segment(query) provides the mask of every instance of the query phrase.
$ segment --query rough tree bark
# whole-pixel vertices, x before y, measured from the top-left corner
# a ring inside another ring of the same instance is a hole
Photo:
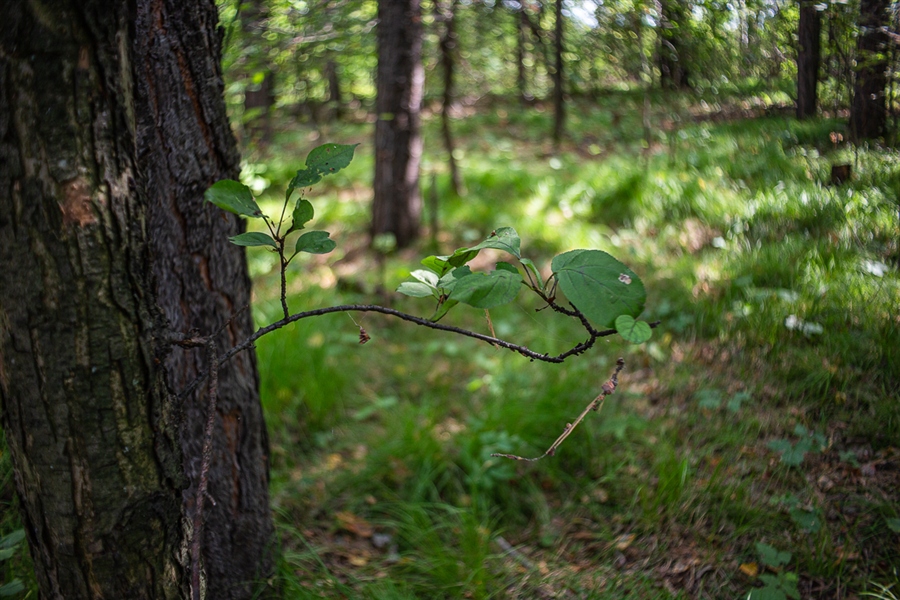
[[[817,86],[821,52],[821,17],[813,1],[803,0],[800,5],[798,32],[797,77],[797,118],[802,119],[815,117],[817,110]]]
[[[861,0],[860,6],[859,29],[853,99],[851,103],[850,128],[851,138],[856,141],[881,137],[884,133],[887,120],[885,91],[887,82],[887,47],[888,37],[883,28],[888,22],[888,0]]]
[[[169,340],[192,329],[211,334],[236,314],[219,337],[222,351],[253,331],[247,306],[250,286],[243,252],[226,241],[242,224],[203,202],[203,191],[219,178],[236,176],[239,159],[225,113],[216,8],[213,0],[138,0],[132,3],[60,0],[52,3],[7,1],[0,36],[0,393],[2,416],[41,598],[189,598],[191,521],[199,476],[206,407],[204,390],[179,400],[178,391],[205,368],[205,353],[173,349]],[[253,585],[271,572],[272,523],[268,506],[268,452],[254,354],[243,353],[221,370],[212,463],[202,548],[208,599],[250,598]]]
[[[421,61],[422,39],[421,10],[419,0],[378,0],[378,54],[375,144],[375,165],[373,215],[371,231],[373,237],[388,233],[394,235],[397,247],[406,247],[420,235],[422,201],[419,186],[419,171],[422,149],[420,126],[424,81],[424,71]]]

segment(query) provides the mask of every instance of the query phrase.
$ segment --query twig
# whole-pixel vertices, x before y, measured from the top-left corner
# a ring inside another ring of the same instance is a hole
[[[536,567],[525,555],[514,547],[506,540],[501,536],[497,536],[495,540],[499,547],[506,553],[527,569],[534,570]]]
[[[201,467],[198,486],[195,499],[195,509],[192,522],[191,557],[192,569],[192,594],[193,600],[200,600],[201,596],[200,580],[201,576],[201,539],[203,524],[203,510],[208,488],[208,477],[212,454],[212,439],[216,413],[219,361],[215,339],[212,337],[207,340],[207,346],[209,361],[209,388],[208,411],[203,443]]]
[[[623,358],[617,359],[617,366],[611,378],[604,383],[601,388],[601,393],[591,401],[575,421],[574,423],[567,423],[563,432],[549,448],[545,453],[540,456],[533,458],[526,458],[511,454],[495,453],[490,454],[493,457],[500,457],[520,461],[535,462],[540,460],[547,456],[553,456],[558,448],[562,443],[574,430],[582,421],[590,411],[598,411],[602,406],[606,397],[614,393],[618,385],[618,375],[624,367],[625,363]]]

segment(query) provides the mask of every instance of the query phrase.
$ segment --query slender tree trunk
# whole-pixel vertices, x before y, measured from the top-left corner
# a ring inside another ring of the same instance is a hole
[[[203,201],[203,191],[216,180],[238,174],[238,156],[225,113],[216,9],[212,0],[139,0],[134,3],[64,2],[49,4],[12,0],[4,6],[5,25],[0,31],[0,392],[2,417],[41,598],[190,598],[190,547],[207,407],[205,390],[180,398],[176,394],[207,366],[204,353],[172,349],[170,339],[191,329],[212,333],[249,302],[249,282],[243,252],[226,241],[243,227]],[[255,355],[245,352],[222,368],[208,493],[202,539],[205,597],[219,599],[247,598],[271,570],[272,523],[268,506],[268,448],[257,388]],[[229,322],[219,343],[222,351],[253,331],[248,310]]]
[[[802,0],[800,6],[799,27],[798,25],[797,84],[798,97],[797,104],[797,119],[803,119],[816,116],[817,108],[817,86],[821,52],[821,21],[820,14],[813,3],[806,0]]]
[[[682,47],[682,28],[687,18],[681,0],[659,0],[659,12],[661,16],[658,28],[658,45],[657,62],[660,72],[660,83],[662,87],[673,89],[686,89],[690,87],[688,70],[684,59]]]
[[[420,235],[422,201],[419,186],[419,171],[422,149],[420,118],[424,81],[424,72],[421,62],[422,30],[420,0],[378,0],[378,58],[375,142],[375,166],[372,235],[393,234],[398,248],[406,247]]]
[[[565,124],[563,55],[564,49],[564,26],[562,10],[563,0],[555,0],[555,64],[553,75],[554,120],[553,139],[554,146],[558,148],[564,134]]]
[[[448,161],[451,179],[451,188],[454,194],[458,196],[461,194],[462,186],[457,162],[454,156],[455,145],[450,125],[450,109],[453,103],[455,60],[458,40],[455,27],[458,0],[449,0],[449,6],[440,1],[436,0],[435,7],[438,21],[444,23],[444,29],[439,39],[439,43],[443,73],[443,92],[441,114],[441,122],[442,134],[448,154]]]
[[[343,96],[340,85],[336,62],[333,58],[329,58],[326,63],[325,68],[325,76],[328,86],[328,91],[327,104],[329,108],[329,118],[335,120],[340,120],[343,116]]]
[[[245,115],[250,115],[247,125],[254,134],[267,141],[271,134],[271,111],[276,99],[274,70],[265,53],[265,46],[254,42],[247,61],[248,77],[256,79],[258,73],[262,73],[262,79],[257,83],[250,83],[245,90],[244,99],[244,107]],[[265,30],[268,13],[268,8],[264,0],[252,0],[248,2],[242,1],[238,3],[242,13],[242,24],[245,34],[251,39],[260,40]]]
[[[853,99],[851,105],[850,128],[851,138],[856,141],[881,137],[884,133],[887,120],[885,93],[887,81],[886,75],[887,65],[887,35],[883,29],[888,22],[888,0],[861,0],[859,24],[860,33],[858,38],[856,68]]]
[[[527,24],[524,4],[520,4],[518,10],[513,13],[516,21],[517,42],[516,49],[517,80],[517,87],[519,98],[523,105],[528,103],[525,59],[526,53],[526,38],[525,36]]]

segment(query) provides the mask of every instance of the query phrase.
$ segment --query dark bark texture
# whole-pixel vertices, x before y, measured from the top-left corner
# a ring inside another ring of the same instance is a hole
[[[817,88],[818,76],[821,59],[821,17],[814,3],[803,1],[800,5],[798,32],[797,77],[797,119],[815,118],[817,110]]]
[[[12,0],[4,5],[4,25],[0,32],[0,391],[2,418],[42,598],[188,598],[190,523],[199,476],[207,398],[203,390],[180,400],[176,393],[206,367],[204,352],[173,349],[168,342],[178,332],[213,333],[249,301],[249,284],[243,252],[226,241],[242,228],[238,220],[203,202],[203,191],[215,181],[237,174],[238,156],[225,113],[219,64],[220,39],[214,2],[203,0],[140,0],[134,3]],[[272,527],[268,506],[268,448],[258,395],[255,356],[245,352],[226,365],[221,374],[212,467],[202,542],[207,598],[249,598],[253,584],[269,574]],[[249,311],[243,311],[223,330],[222,351],[253,332]]]
[[[885,92],[887,83],[887,47],[888,37],[883,28],[888,24],[888,0],[860,0],[859,35],[857,45],[856,72],[853,97],[851,104],[850,129],[851,138],[856,141],[881,137],[884,133],[887,121]]]
[[[378,55],[375,145],[375,165],[373,215],[371,232],[373,236],[389,233],[395,236],[397,247],[406,247],[420,235],[422,200],[419,188],[419,171],[422,149],[420,116],[424,83],[424,71],[421,62],[422,40],[421,10],[419,0],[378,0]]]

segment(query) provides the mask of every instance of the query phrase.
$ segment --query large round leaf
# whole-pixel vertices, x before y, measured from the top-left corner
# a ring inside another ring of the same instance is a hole
[[[570,302],[599,327],[611,327],[619,315],[626,315],[636,317],[642,312],[646,298],[646,292],[640,279],[633,271],[607,253],[599,250],[573,250],[557,256],[552,260],[551,267],[558,280],[559,288]]]

